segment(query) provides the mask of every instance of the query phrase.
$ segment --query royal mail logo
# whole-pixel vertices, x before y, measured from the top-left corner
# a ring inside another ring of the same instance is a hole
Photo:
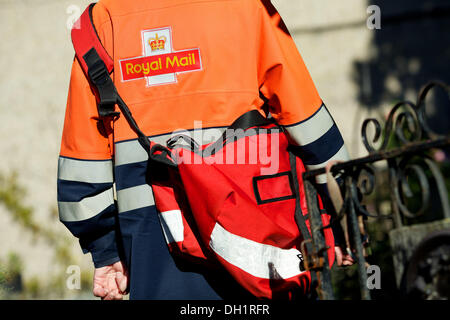
[[[122,75],[122,81],[129,81],[141,79],[146,79],[148,86],[177,83],[177,74],[187,72],[199,71],[202,70],[201,56],[199,48],[174,51],[172,44],[172,30],[169,28],[162,28],[142,31],[143,56],[134,58],[124,59],[119,61]]]
[[[156,32],[156,37],[154,38],[149,39],[148,42],[151,48],[151,51],[163,50],[165,49],[166,37],[162,36],[163,37],[158,37],[158,35]]]

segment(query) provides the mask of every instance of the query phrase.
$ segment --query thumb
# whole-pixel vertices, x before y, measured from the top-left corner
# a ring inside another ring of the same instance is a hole
[[[119,272],[116,273],[116,282],[117,286],[120,291],[120,292],[125,293],[127,289],[128,285],[128,279],[127,275],[126,275],[119,271]]]

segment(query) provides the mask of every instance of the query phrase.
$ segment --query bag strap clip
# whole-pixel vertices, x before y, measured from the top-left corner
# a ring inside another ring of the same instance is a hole
[[[118,101],[116,90],[107,68],[104,62],[100,57],[94,47],[92,48],[83,56],[83,58],[88,68],[88,76],[92,83],[97,89],[99,97],[98,110],[100,117],[116,117],[120,115],[120,113],[115,111],[115,106]]]

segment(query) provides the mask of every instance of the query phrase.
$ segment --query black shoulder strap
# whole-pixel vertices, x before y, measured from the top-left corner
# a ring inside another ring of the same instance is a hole
[[[74,25],[71,35],[77,59],[89,80],[98,93],[98,112],[100,117],[116,117],[121,114],[115,111],[115,106],[117,105],[132,129],[137,133],[140,144],[148,151],[151,147],[148,139],[140,129],[127,106],[118,93],[110,74],[113,70],[114,62],[103,46],[97,34],[92,18],[92,11],[95,4],[90,4],[82,14],[79,19]]]
[[[98,99],[98,109],[100,117],[117,116],[119,115],[114,111],[116,102],[116,97],[114,84],[109,79],[109,75],[113,70],[114,62],[103,46],[99,38],[93,23],[92,12],[95,4],[90,4],[82,14],[72,29],[71,34],[73,44],[77,58],[84,72],[96,90]]]
[[[92,47],[83,57],[88,69],[87,70],[88,78],[97,90],[99,100],[98,105],[98,112],[100,117],[114,117],[119,116],[119,112],[115,112],[115,106],[117,103],[117,92],[114,84],[108,72],[108,70],[103,60],[102,60],[94,47]]]

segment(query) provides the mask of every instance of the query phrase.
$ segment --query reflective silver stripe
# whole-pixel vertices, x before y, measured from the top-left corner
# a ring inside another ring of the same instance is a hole
[[[349,157],[348,151],[345,145],[345,143],[339,150],[336,154],[326,161],[322,163],[314,165],[308,165],[306,166],[308,170],[320,169],[321,168],[325,167],[328,162],[334,160],[342,161],[346,161],[350,160],[350,155]],[[318,176],[316,176],[316,182],[320,184],[327,183],[326,174],[322,174]]]
[[[113,173],[112,160],[98,161],[87,161],[71,159],[59,157],[58,164],[58,178],[62,180],[76,181],[80,182],[93,183],[113,183]]]
[[[146,184],[121,190],[117,191],[118,205],[118,209],[119,213],[125,212],[146,207],[151,206],[155,204],[153,195],[151,187]]]
[[[286,126],[285,128],[292,139],[297,145],[301,146],[306,145],[315,141],[321,137],[333,126],[334,122],[331,116],[324,105],[323,105],[316,114],[309,119],[299,124],[292,126]]]
[[[111,188],[97,195],[90,197],[85,198],[78,202],[58,202],[60,220],[66,222],[80,221],[88,219],[93,217],[100,213],[108,207],[114,203],[113,194],[113,188]]]
[[[166,241],[168,244],[176,242],[180,242],[184,240],[184,228],[182,216],[180,210],[173,210],[169,211],[166,211],[159,214],[160,221]]]
[[[216,253],[229,263],[256,277],[266,279],[271,279],[280,277],[284,279],[290,278],[305,272],[300,269],[299,251],[295,249],[283,249],[269,245],[256,242],[236,235],[229,232],[217,223],[216,224],[211,235],[210,246]]]
[[[142,147],[137,140],[130,141],[122,142],[115,144],[115,165],[117,166],[125,164],[140,162],[145,161],[149,158],[146,152]]]
[[[115,146],[115,166],[139,162],[146,161],[148,157],[147,154],[137,140],[130,140],[132,141],[118,142]],[[167,140],[178,134],[188,135],[201,145],[213,142],[219,138],[225,130],[225,128],[210,128],[206,129],[202,129],[186,131],[179,130],[172,133],[149,138],[154,142],[165,146]]]

